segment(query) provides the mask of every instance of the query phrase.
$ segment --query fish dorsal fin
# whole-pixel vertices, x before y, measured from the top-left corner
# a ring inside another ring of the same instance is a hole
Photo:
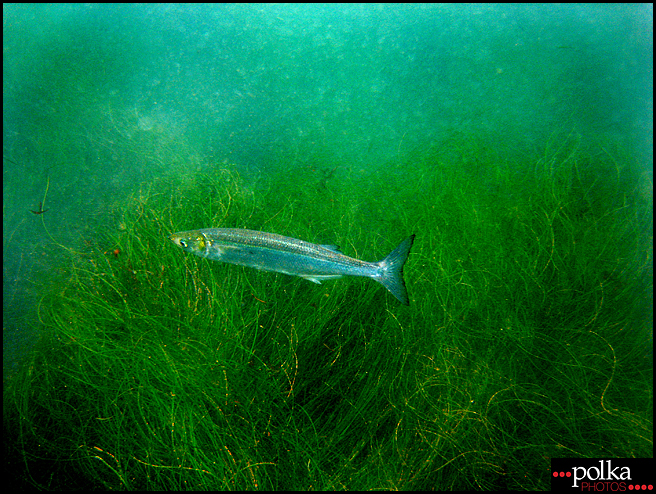
[[[329,250],[330,250],[334,252],[341,253],[339,246],[330,244],[324,244],[320,246],[322,247]]]

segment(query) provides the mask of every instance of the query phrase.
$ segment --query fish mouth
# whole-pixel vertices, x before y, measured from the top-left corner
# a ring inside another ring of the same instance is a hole
[[[184,242],[180,236],[176,234],[172,234],[167,238],[176,245],[184,249],[186,246],[186,242]]]

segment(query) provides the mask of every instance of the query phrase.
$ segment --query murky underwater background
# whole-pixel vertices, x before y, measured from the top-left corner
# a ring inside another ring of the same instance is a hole
[[[653,134],[653,11],[651,6],[219,5],[3,5],[3,359],[6,424],[20,466],[17,484],[54,488],[94,485],[103,488],[548,488],[548,459],[557,456],[645,456],[651,451],[652,282]],[[378,285],[363,279],[327,281],[321,284],[186,257],[166,239],[171,232],[210,227],[251,228],[341,247],[348,256],[377,261],[411,233],[417,236],[404,272],[412,305],[401,307]]]

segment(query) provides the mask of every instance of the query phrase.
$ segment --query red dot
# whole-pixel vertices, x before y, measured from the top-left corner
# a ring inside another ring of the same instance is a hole
[[[565,473],[564,472],[560,472],[560,477],[564,477],[565,475]]]
[[[553,472],[553,477],[558,477],[558,472]]]
[[[571,477],[572,473],[571,475],[571,472],[567,471],[569,472],[566,472],[566,475],[568,478]]]

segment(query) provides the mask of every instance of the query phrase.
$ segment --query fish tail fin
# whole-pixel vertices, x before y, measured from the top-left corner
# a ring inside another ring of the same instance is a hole
[[[377,263],[380,268],[380,274],[373,278],[380,283],[404,305],[409,305],[409,300],[403,278],[403,268],[416,235],[413,234],[400,243],[387,257]]]

